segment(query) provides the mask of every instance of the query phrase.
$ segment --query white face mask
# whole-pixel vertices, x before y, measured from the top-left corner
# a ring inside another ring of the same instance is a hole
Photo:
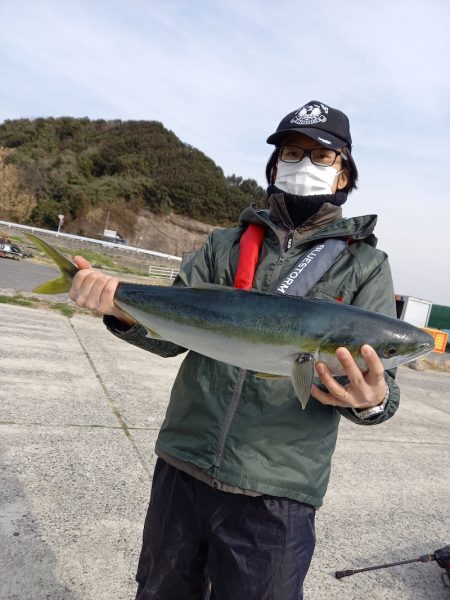
[[[335,179],[342,171],[337,172],[332,166],[320,166],[313,164],[309,158],[305,157],[300,162],[294,163],[289,163],[279,160],[277,164],[277,173],[275,181],[275,185],[283,191],[296,195],[308,195],[331,194]]]

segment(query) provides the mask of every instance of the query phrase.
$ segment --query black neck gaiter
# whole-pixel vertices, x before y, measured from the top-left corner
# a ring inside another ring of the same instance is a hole
[[[286,208],[293,225],[296,228],[304,223],[326,203],[332,204],[336,206],[341,206],[347,200],[347,192],[339,191],[333,194],[307,195],[296,195],[285,192],[281,190],[272,184],[268,186],[267,191],[268,195],[283,193]]]

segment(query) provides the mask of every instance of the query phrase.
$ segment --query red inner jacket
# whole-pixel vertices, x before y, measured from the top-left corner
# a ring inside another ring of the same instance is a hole
[[[265,233],[265,228],[254,223],[250,223],[240,239],[240,251],[238,265],[234,283],[234,287],[247,290],[251,288],[258,261],[260,251]]]

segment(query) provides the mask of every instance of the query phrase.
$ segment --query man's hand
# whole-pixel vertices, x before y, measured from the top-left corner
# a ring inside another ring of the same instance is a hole
[[[69,292],[69,297],[80,307],[92,310],[103,315],[111,315],[131,326],[137,322],[120,309],[114,303],[114,296],[119,282],[118,278],[106,275],[97,270],[93,269],[88,261],[80,256],[75,256],[74,260],[79,270],[74,278],[72,286]]]
[[[344,387],[335,380],[325,363],[319,361],[316,365],[316,370],[323,385],[327,388],[329,393],[321,391],[316,385],[312,385],[311,393],[320,403],[348,408],[365,409],[380,405],[386,394],[386,385],[384,377],[384,368],[376,353],[370,345],[362,345],[361,352],[369,370],[363,374],[347,349],[343,347],[336,349],[336,355],[343,368],[350,382]]]

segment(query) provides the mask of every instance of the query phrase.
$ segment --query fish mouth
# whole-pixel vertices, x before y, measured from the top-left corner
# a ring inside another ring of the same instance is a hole
[[[433,342],[431,343],[427,341],[419,344],[419,348],[417,354],[416,353],[416,358],[423,356],[428,353],[433,351],[435,348],[434,338],[433,337]]]
[[[418,343],[418,348],[416,352],[406,361],[404,362],[406,363],[417,360],[418,359],[428,354],[433,351],[435,346],[434,342],[434,338],[432,342],[427,341],[419,344]]]

